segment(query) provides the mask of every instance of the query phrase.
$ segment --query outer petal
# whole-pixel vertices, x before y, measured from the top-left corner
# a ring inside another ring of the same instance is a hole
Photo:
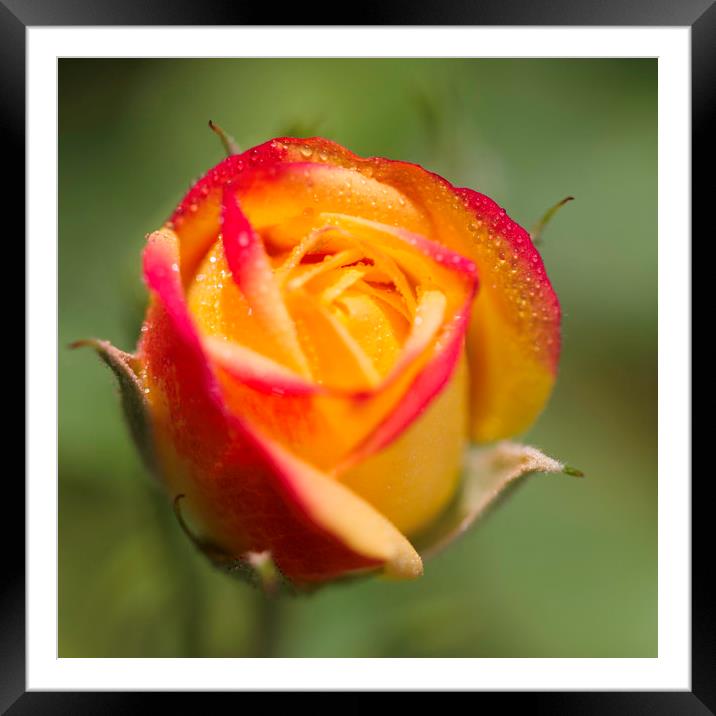
[[[453,497],[462,474],[468,428],[468,385],[466,364],[464,359],[460,363],[444,389],[416,419],[411,419],[406,429],[388,446],[356,463],[340,475],[340,481],[362,496],[388,517],[404,533],[411,536],[421,531],[441,513]]]
[[[387,572],[403,577],[417,576],[422,570],[419,556],[395,527],[359,497],[257,433],[224,407],[219,387],[208,364],[185,305],[179,277],[179,256],[176,235],[166,230],[151,235],[145,253],[145,278],[154,295],[138,354],[154,424],[158,458],[171,493],[187,495],[184,503],[191,516],[227,550],[236,554],[270,550],[277,565],[288,578],[297,583],[320,581],[352,572],[384,566]]]

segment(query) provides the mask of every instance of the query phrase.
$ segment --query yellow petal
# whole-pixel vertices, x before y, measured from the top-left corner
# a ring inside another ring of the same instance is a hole
[[[456,491],[460,478],[468,431],[468,379],[465,359],[463,358],[446,388],[417,420],[391,445],[339,476],[341,482],[369,502],[406,535],[414,534],[428,525],[446,506]]]

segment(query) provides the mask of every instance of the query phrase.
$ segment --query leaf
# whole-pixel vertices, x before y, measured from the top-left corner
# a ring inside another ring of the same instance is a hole
[[[581,472],[545,455],[534,447],[506,441],[489,448],[472,448],[468,451],[466,473],[460,493],[446,514],[427,532],[416,540],[416,548],[424,558],[433,556],[465,532],[511,491],[526,476],[535,472],[568,474],[574,476],[583,476]]]
[[[110,342],[97,339],[86,339],[77,341],[71,344],[69,348],[88,347],[93,348],[106,365],[110,368],[118,379],[123,409],[133,439],[146,466],[154,473],[155,460],[151,424],[143,386],[135,370],[135,357],[115,347]]]

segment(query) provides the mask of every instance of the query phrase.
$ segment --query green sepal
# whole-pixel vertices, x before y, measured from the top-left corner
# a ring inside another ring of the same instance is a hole
[[[181,528],[194,545],[216,568],[261,590],[268,596],[275,596],[283,592],[292,591],[293,587],[283,576],[275,564],[269,552],[247,552],[237,556],[229,552],[216,542],[210,539],[196,535],[188,526],[181,512],[180,503],[186,496],[178,493],[173,500],[174,513]]]
[[[533,244],[536,246],[540,244],[542,240],[542,233],[559,209],[560,209],[569,202],[574,200],[574,196],[567,196],[548,209],[536,224],[530,233]]]
[[[77,341],[71,344],[69,348],[88,347],[93,348],[105,364],[110,368],[117,378],[120,390],[123,411],[128,424],[131,435],[143,461],[150,471],[154,473],[156,464],[150,415],[143,385],[137,373],[137,365],[134,356],[115,347],[110,342],[97,339],[87,339]]]
[[[502,442],[488,448],[472,448],[467,452],[466,471],[459,493],[441,518],[425,532],[413,540],[414,546],[425,560],[442,550],[486,515],[529,475],[535,473],[546,473],[584,476],[581,472],[545,455],[536,448],[511,442]]]
[[[209,127],[219,138],[226,153],[227,157],[241,153],[241,149],[232,136],[230,135],[218,125],[211,120],[208,121]]]

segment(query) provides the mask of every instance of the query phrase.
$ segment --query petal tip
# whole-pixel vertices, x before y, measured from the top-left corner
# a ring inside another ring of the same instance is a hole
[[[418,553],[414,551],[412,553],[408,552],[402,552],[393,559],[387,562],[384,568],[384,573],[387,577],[404,580],[411,579],[416,579],[422,576],[424,572],[422,559]]]

